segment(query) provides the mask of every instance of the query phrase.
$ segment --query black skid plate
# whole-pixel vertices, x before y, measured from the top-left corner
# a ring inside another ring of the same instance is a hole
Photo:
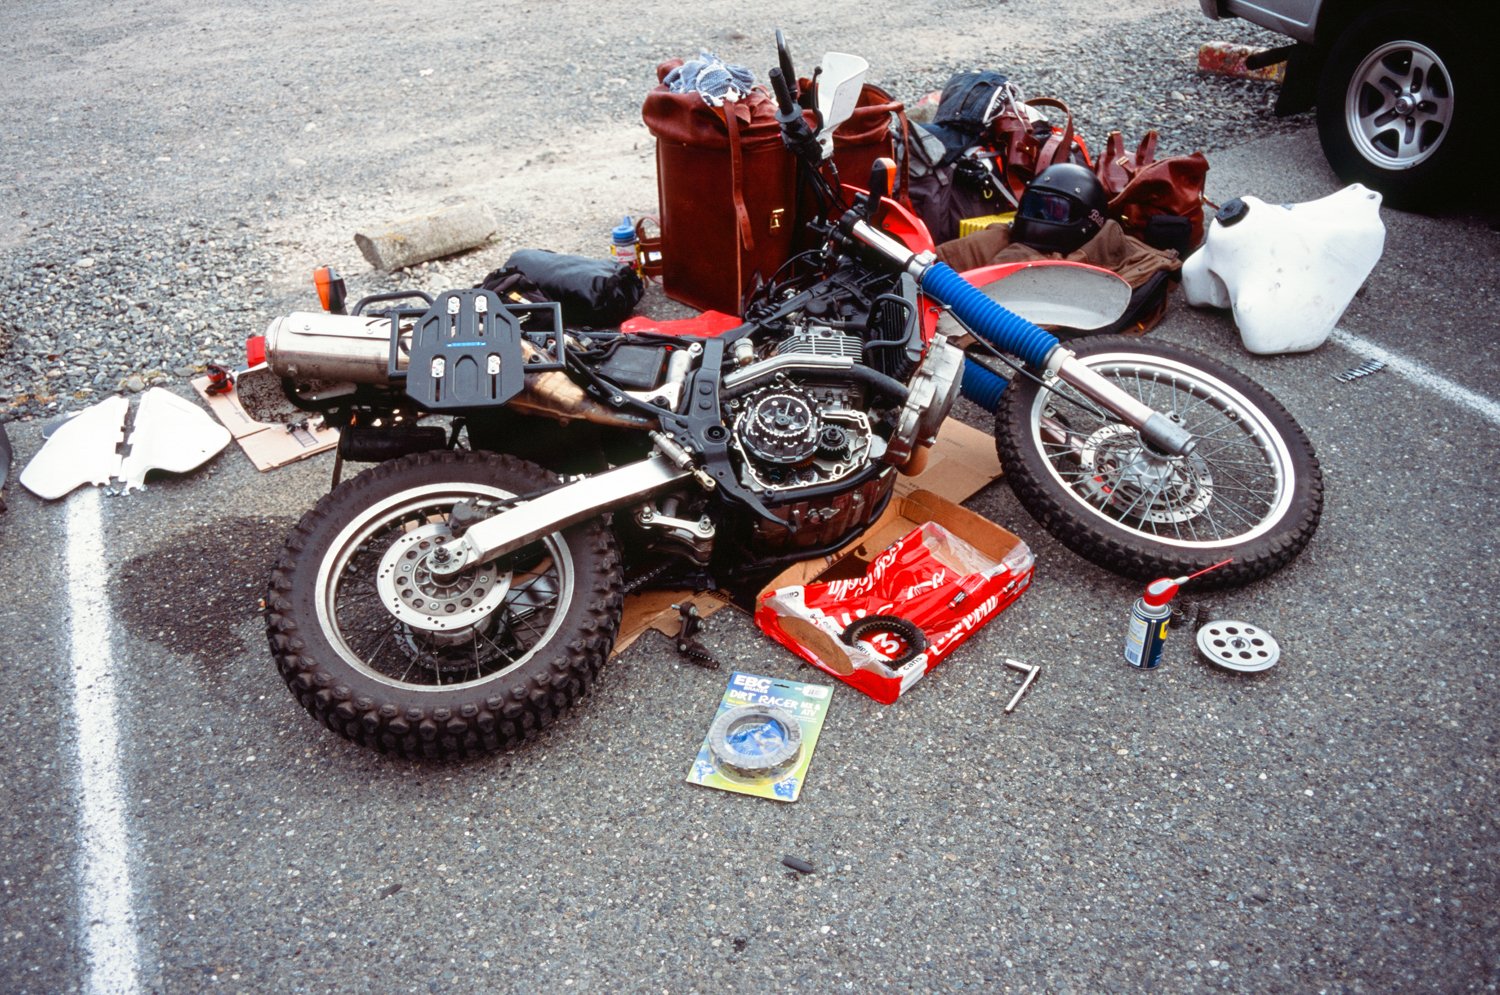
[[[428,409],[455,409],[493,406],[506,403],[525,388],[521,324],[491,291],[474,289],[449,291],[438,296],[412,329],[406,380],[406,394]]]

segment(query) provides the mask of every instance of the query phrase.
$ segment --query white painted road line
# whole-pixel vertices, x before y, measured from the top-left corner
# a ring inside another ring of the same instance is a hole
[[[75,736],[79,774],[78,797],[81,825],[81,931],[87,956],[86,991],[101,993],[133,993],[139,990],[138,945],[129,869],[129,845],[119,754],[111,633],[109,623],[100,488],[87,486],[67,499],[67,592],[70,609],[70,648]]]
[[[1463,407],[1467,408],[1500,427],[1500,403],[1453,382],[1419,361],[1408,358],[1336,327],[1332,334],[1332,340],[1350,350],[1385,363],[1389,369]]]

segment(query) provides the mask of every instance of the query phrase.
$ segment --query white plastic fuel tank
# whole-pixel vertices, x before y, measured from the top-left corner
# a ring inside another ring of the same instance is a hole
[[[1182,286],[1189,305],[1231,308],[1246,349],[1259,355],[1313,350],[1323,343],[1383,253],[1385,229],[1379,215],[1381,194],[1356,183],[1324,198],[1297,204],[1270,204],[1250,195],[1226,202],[1209,225],[1204,244],[1183,263]]]

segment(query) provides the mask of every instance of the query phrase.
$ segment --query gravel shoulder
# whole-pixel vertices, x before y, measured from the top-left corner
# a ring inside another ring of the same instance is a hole
[[[0,419],[39,417],[87,406],[109,393],[186,380],[209,362],[238,363],[244,338],[282,310],[307,304],[310,267],[336,264],[356,292],[471,284],[520,247],[595,254],[620,215],[655,212],[653,144],[638,111],[660,60],[708,49],[763,73],[774,58],[773,29],[781,25],[805,67],[827,49],[861,52],[872,61],[871,79],[909,103],[940,87],[953,71],[980,66],[1007,71],[1029,96],[1059,95],[1072,105],[1080,133],[1098,144],[1113,127],[1132,140],[1157,127],[1164,152],[1211,150],[1299,124],[1271,116],[1274,86],[1197,74],[1196,49],[1205,39],[1270,40],[1243,22],[1209,22],[1179,0],[1141,0],[1107,7],[1083,1],[895,5],[823,4],[814,15],[794,4],[609,7],[578,3],[492,5],[479,19],[459,0],[427,3],[419,26],[400,6],[371,2],[342,6],[335,20],[314,4],[247,3],[208,7],[158,0],[125,8],[61,2],[13,3],[5,51],[7,115],[0,138]],[[394,275],[372,273],[352,243],[355,231],[460,199],[490,204],[501,224],[497,239],[484,249]]]

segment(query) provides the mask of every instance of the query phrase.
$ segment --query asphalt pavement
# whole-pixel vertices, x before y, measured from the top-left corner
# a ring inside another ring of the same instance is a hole
[[[1155,673],[1132,670],[1119,653],[1135,585],[1098,570],[1050,540],[998,482],[968,505],[1025,538],[1039,557],[1034,588],[893,706],[883,706],[803,665],[732,611],[708,619],[703,639],[725,667],[715,673],[683,661],[651,634],[614,661],[581,707],[531,744],[491,759],[454,765],[391,761],[346,743],[313,722],[284,690],[268,655],[255,605],[280,536],[328,484],[329,456],[261,475],[232,447],[200,471],[112,499],[87,489],[45,504],[12,484],[0,535],[12,595],[1,607],[6,744],[0,803],[0,987],[9,992],[140,991],[734,991],[1494,991],[1500,984],[1500,774],[1496,762],[1496,495],[1487,481],[1500,454],[1496,234],[1477,216],[1426,217],[1385,210],[1386,253],[1327,345],[1307,355],[1253,358],[1226,314],[1174,306],[1154,336],[1194,346],[1241,367],[1284,402],[1316,444],[1328,483],[1324,521],[1307,552],[1271,579],[1212,597],[1222,615],[1262,625],[1281,643],[1281,663],[1261,675],[1226,674],[1200,662],[1178,632]],[[791,805],[708,790],[683,781],[732,669],[836,687],[802,798]],[[1252,193],[1270,202],[1307,200],[1338,189],[1309,129],[1211,153],[1210,199]],[[1040,680],[1011,716],[1006,656],[1042,665]],[[18,468],[41,446],[39,421],[11,426]],[[1377,354],[1387,369],[1345,384],[1333,376]],[[809,875],[780,864],[789,853],[813,864]]]

